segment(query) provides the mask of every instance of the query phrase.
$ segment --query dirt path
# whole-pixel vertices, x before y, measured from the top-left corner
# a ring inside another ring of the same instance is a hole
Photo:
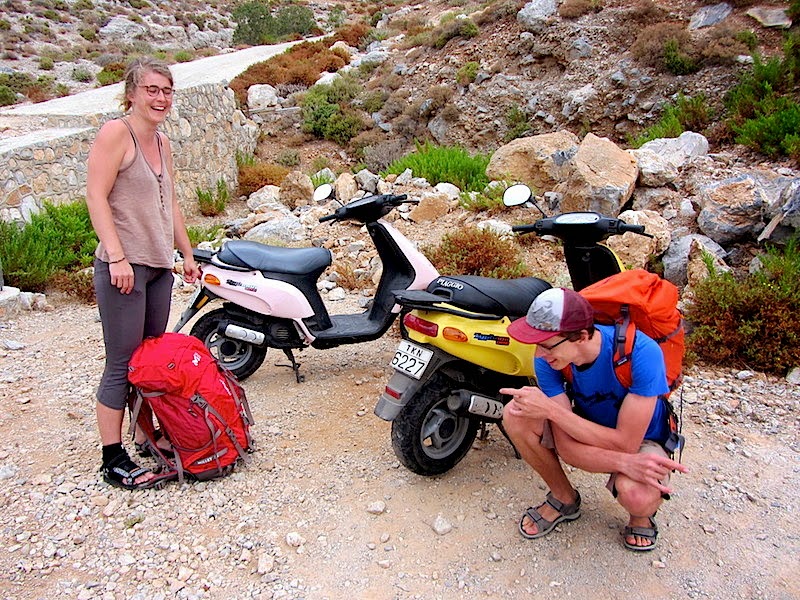
[[[584,516],[545,539],[525,542],[515,530],[521,511],[544,496],[543,486],[494,427],[457,468],[439,478],[423,478],[401,468],[390,447],[390,425],[371,414],[374,403],[389,375],[388,362],[398,339],[392,334],[376,342],[330,351],[304,351],[301,360],[306,382],[298,385],[289,369],[274,366],[283,356],[274,353],[245,385],[257,423],[254,430],[259,449],[251,464],[222,481],[131,493],[110,488],[100,480],[92,395],[102,368],[102,342],[94,308],[73,305],[25,315],[0,325],[0,543],[0,598],[342,598],[398,599],[411,598],[617,598],[639,595],[651,598],[768,598],[775,600],[800,598],[797,492],[800,488],[798,437],[800,390],[757,374],[748,378],[729,371],[693,371],[686,386],[684,416],[688,447],[683,459],[692,472],[675,478],[676,494],[658,514],[661,540],[655,552],[636,555],[622,548],[619,533],[625,517],[603,487],[605,476],[575,472],[572,479],[584,497]],[[187,299],[177,294],[173,319]],[[6,350],[8,339],[25,347]]]

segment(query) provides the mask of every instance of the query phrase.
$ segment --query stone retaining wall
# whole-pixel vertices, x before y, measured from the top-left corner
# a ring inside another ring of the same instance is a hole
[[[224,179],[232,190],[238,183],[237,151],[246,154],[254,152],[258,133],[257,125],[236,108],[233,92],[223,84],[206,84],[180,90],[163,130],[171,140],[176,174],[176,190],[179,201],[186,214],[198,214],[196,189],[214,190],[218,179]],[[87,157],[98,128],[108,119],[120,116],[121,112],[80,117],[58,116],[48,117],[47,124],[50,128],[0,142],[0,218],[4,220],[28,220],[31,213],[39,210],[45,201],[61,204],[85,198]]]

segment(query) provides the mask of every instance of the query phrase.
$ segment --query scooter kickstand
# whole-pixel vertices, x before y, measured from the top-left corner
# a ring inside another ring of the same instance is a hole
[[[290,368],[293,370],[298,384],[305,381],[305,377],[299,371],[300,363],[297,362],[294,357],[291,349],[283,349],[284,353],[287,357],[290,360],[291,364],[286,364],[276,363],[275,366],[285,367]]]

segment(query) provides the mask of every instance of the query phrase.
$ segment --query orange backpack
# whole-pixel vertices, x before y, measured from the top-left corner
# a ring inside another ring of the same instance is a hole
[[[658,343],[664,356],[667,379],[671,391],[680,385],[685,343],[685,334],[682,315],[677,307],[679,293],[675,286],[657,275],[641,269],[635,269],[615,274],[585,288],[579,292],[594,307],[596,324],[616,324],[614,362],[616,375],[623,387],[628,388],[632,385],[631,358],[635,334],[637,328]],[[562,372],[570,384],[572,373],[568,366]]]

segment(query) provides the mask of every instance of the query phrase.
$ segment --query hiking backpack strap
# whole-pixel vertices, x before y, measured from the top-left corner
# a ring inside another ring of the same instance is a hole
[[[614,341],[614,349],[613,362],[615,375],[622,386],[627,389],[632,385],[632,365],[631,360],[633,348],[635,340],[636,327],[630,320],[629,312],[625,306],[624,315],[622,321],[615,324]],[[570,387],[572,384],[572,367],[569,365],[561,369],[562,376]]]
[[[250,463],[250,458],[237,439],[235,434],[221,414],[203,398],[197,394],[192,398],[192,402],[202,408],[205,412],[213,415],[219,422],[225,426],[224,432],[226,433],[240,456],[246,463]],[[206,420],[209,425],[209,429],[213,431],[213,427],[207,418]]]

